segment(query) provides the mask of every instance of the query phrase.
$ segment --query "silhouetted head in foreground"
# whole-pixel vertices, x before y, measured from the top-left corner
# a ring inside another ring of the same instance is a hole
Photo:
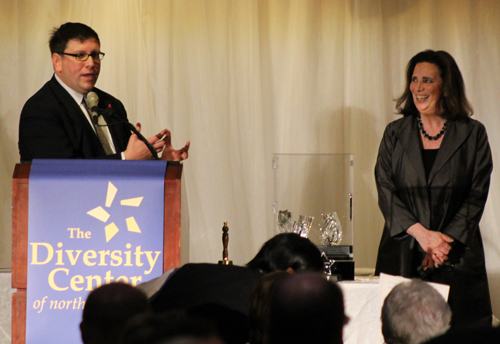
[[[148,313],[144,313],[133,318],[128,324],[124,334],[122,344],[165,344],[169,343],[198,344],[224,344],[213,327],[208,323],[202,319],[190,317],[186,311],[177,310],[158,314]]]
[[[269,344],[276,344],[286,343],[291,344],[313,343],[318,344],[339,344],[343,342],[343,327],[349,319],[345,316],[343,296],[341,289],[335,282],[329,281],[322,274],[308,273],[306,274],[290,274],[283,279],[277,281],[271,292],[269,332]]]
[[[119,343],[124,328],[127,322],[133,317],[139,314],[150,311],[149,301],[144,293],[138,289],[130,285],[123,283],[110,283],[97,288],[90,293],[86,301],[80,326],[83,344],[110,344]]]

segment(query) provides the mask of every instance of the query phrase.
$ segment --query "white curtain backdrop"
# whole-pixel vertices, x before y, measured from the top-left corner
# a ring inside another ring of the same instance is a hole
[[[354,192],[354,248],[356,267],[373,267],[383,224],[378,207],[373,172],[378,146],[386,124],[396,118],[393,101],[402,91],[406,63],[416,53],[425,49],[447,50],[455,57],[464,75],[468,96],[475,109],[475,118],[486,124],[495,162],[500,161],[500,138],[496,134],[500,129],[500,0],[246,0],[0,0],[0,143],[0,198],[0,267],[10,267],[11,179],[15,163],[19,161],[17,146],[19,114],[23,105],[53,74],[47,42],[50,30],[68,21],[84,22],[100,34],[102,51],[106,54],[97,86],[123,100],[132,122],[141,122],[147,137],[166,127],[172,130],[174,145],[179,147],[191,139],[190,158],[184,163],[185,230],[189,235],[184,243],[184,262],[217,262],[222,254],[221,227],[226,220],[230,229],[229,255],[236,264],[245,264],[274,232],[272,211],[273,189],[272,153],[351,153],[355,155]],[[500,286],[500,238],[499,234],[500,170],[493,171],[489,200],[481,223],[495,313],[500,315],[500,294],[495,292]]]

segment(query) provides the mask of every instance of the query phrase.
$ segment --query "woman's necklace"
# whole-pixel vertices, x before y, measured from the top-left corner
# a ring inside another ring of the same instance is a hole
[[[418,119],[417,120],[418,126],[423,136],[429,140],[437,140],[446,132],[448,123],[448,120],[445,122],[441,130],[437,135],[433,136],[428,135],[423,126],[420,116],[416,118]]]

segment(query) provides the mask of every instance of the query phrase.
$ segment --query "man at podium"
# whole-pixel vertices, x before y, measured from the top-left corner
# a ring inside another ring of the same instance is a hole
[[[99,159],[103,158],[112,159],[144,160],[153,158],[153,154],[163,152],[160,159],[174,161],[182,161],[188,157],[189,141],[181,149],[176,150],[172,147],[170,133],[166,128],[147,140],[152,147],[148,148],[146,144],[140,140],[136,134],[132,134],[124,106],[118,99],[94,87],[100,72],[101,62],[105,55],[100,49],[100,41],[96,32],[88,26],[80,23],[66,23],[53,31],[49,43],[54,71],[53,77],[34,95],[26,102],[21,113],[19,129],[19,149],[22,162],[40,158],[51,159]],[[139,122],[134,129],[141,131]]]

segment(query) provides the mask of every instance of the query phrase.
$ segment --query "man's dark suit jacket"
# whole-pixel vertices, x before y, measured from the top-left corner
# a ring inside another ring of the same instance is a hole
[[[98,159],[102,158],[115,159],[121,159],[121,152],[125,151],[131,133],[124,124],[117,123],[117,119],[108,119],[109,128],[117,153],[107,156],[96,134],[79,106],[72,97],[59,83],[53,76],[41,89],[26,102],[21,113],[19,129],[19,148],[22,161],[30,161],[34,159]],[[92,91],[97,93],[99,100],[98,106],[103,109],[110,109],[124,121],[127,121],[127,115],[123,105],[118,99],[96,88]]]

